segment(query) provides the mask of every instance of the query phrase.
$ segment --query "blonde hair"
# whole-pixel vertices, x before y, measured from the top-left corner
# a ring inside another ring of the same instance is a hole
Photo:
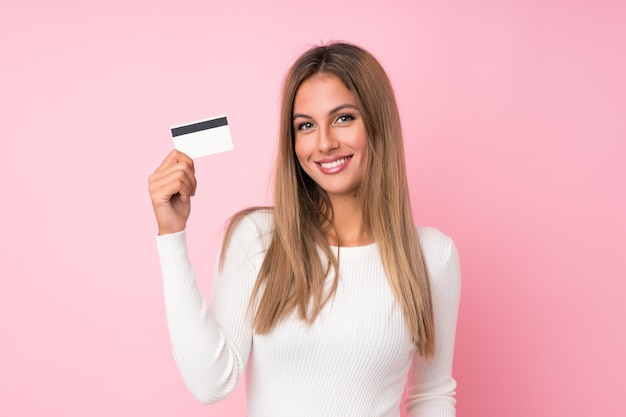
[[[333,43],[311,48],[297,59],[286,75],[282,92],[279,141],[275,172],[274,205],[273,209],[274,226],[271,242],[259,272],[250,303],[260,297],[253,321],[254,330],[259,334],[266,334],[282,319],[297,309],[299,319],[311,324],[337,289],[339,257],[335,256],[323,231],[323,225],[332,224],[332,206],[326,194],[300,167],[295,156],[292,117],[295,97],[300,85],[312,76],[321,74],[337,76],[354,95],[363,118],[368,139],[367,168],[358,193],[363,209],[365,226],[376,242],[394,296],[401,308],[413,340],[421,356],[431,356],[434,350],[434,325],[428,274],[413,221],[409,196],[399,115],[392,87],[383,68],[371,54],[357,46],[345,43]],[[260,208],[245,209],[233,216],[226,232],[223,247],[227,247],[233,227],[245,215]],[[331,270],[334,274],[329,291],[324,292],[324,282]],[[320,258],[318,248],[325,255]]]

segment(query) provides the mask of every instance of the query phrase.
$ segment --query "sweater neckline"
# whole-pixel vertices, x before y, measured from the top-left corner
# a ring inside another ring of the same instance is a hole
[[[378,249],[376,242],[370,244],[359,246],[343,246],[339,247],[330,245],[331,250],[337,255],[338,251],[341,258],[366,255],[374,253],[377,253]]]

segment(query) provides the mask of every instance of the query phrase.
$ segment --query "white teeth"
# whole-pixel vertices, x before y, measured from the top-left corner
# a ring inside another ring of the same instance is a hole
[[[328,169],[329,168],[334,168],[344,163],[349,159],[347,158],[343,158],[339,159],[329,163],[320,163],[320,165],[324,168]]]

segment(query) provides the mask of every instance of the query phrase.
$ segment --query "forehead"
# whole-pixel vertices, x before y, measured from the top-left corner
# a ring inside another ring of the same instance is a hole
[[[297,109],[306,108],[313,110],[329,110],[324,107],[333,108],[341,104],[349,104],[356,105],[356,100],[353,94],[339,78],[333,75],[325,74],[318,74],[303,81],[296,93],[294,103],[294,113]]]

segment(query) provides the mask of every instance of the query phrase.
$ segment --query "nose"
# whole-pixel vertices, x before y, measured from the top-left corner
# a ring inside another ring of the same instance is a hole
[[[335,134],[330,127],[326,127],[319,130],[318,147],[321,152],[326,153],[331,151],[339,147],[339,142],[335,136]]]

